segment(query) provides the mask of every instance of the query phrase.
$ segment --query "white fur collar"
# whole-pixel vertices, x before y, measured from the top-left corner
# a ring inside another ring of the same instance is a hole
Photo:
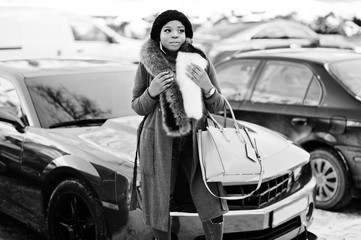
[[[208,62],[207,62],[205,54],[200,50],[196,48],[188,42],[185,42],[179,51],[176,61],[176,84],[175,84],[160,95],[160,105],[162,113],[163,128],[169,136],[180,136],[188,134],[191,130],[190,118],[199,119],[203,116],[203,101],[200,89],[196,84],[190,84],[190,80],[185,74],[185,67],[188,63],[193,62],[205,68],[206,68]],[[164,71],[172,71],[169,63],[155,41],[148,39],[144,44],[141,50],[140,57],[141,62],[147,70],[153,77]],[[190,55],[185,53],[191,53]]]
[[[207,61],[197,53],[179,52],[176,61],[176,81],[182,94],[183,99],[183,103],[186,115],[190,118],[194,118],[194,119],[198,120],[202,117],[203,113],[203,104],[202,93],[200,87],[193,82],[186,74],[186,68],[188,64],[193,63],[198,65],[204,69],[206,69],[207,65]]]

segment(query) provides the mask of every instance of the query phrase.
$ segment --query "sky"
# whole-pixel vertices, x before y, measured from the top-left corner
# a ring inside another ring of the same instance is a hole
[[[317,15],[325,15],[331,11],[346,18],[351,18],[354,16],[361,15],[361,0],[0,0],[0,5],[9,5],[48,6],[60,8],[69,10],[79,14],[95,16],[119,16],[125,19],[135,19],[168,9],[176,9],[181,11],[188,15],[193,16],[207,17],[213,14],[217,14],[233,10],[236,14],[243,14],[253,12],[258,13],[262,12],[267,15],[284,14],[295,11],[303,18],[307,19]]]

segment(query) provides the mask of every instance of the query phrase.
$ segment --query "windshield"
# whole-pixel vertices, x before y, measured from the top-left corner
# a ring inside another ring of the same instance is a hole
[[[61,123],[83,120],[87,120],[106,119],[123,116],[134,115],[134,113],[130,106],[133,81],[133,72],[115,72],[113,73],[95,73],[87,74],[67,75],[27,79],[26,83],[38,117],[42,127],[47,128],[54,125],[61,125]]]
[[[251,28],[255,25],[257,25],[260,23],[252,23],[249,22],[245,23],[236,23],[232,24],[228,23],[222,23],[215,25],[210,28],[203,28],[195,33],[195,36],[200,38],[205,37],[205,38],[210,37],[221,39],[228,38],[236,34]]]
[[[333,63],[329,65],[330,70],[342,83],[346,88],[350,90],[353,94],[359,98],[361,98],[361,67],[360,69],[361,63],[361,59],[353,59],[355,60],[351,60]]]

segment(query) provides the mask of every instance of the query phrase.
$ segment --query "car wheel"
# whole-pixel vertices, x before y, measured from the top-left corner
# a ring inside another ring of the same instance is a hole
[[[97,240],[106,239],[107,231],[101,205],[95,198],[91,190],[81,181],[73,179],[69,179],[62,182],[56,187],[51,196],[48,206],[48,215],[47,219],[50,238],[55,240],[74,239],[78,239]]]
[[[316,207],[321,209],[336,210],[341,208],[347,205],[352,199],[350,185],[349,177],[346,169],[343,163],[338,154],[331,150],[323,149],[318,149],[311,152],[311,164],[314,176],[315,176],[317,184],[316,191]]]

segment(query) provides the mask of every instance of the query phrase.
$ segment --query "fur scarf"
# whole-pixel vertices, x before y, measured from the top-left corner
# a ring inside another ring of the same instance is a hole
[[[194,119],[198,120],[203,116],[204,106],[201,90],[185,73],[185,67],[192,62],[206,69],[208,62],[204,53],[200,50],[196,48],[190,43],[187,40],[181,47],[178,52],[176,60],[176,80],[174,84],[160,95],[159,100],[162,113],[162,124],[164,129],[168,135],[173,137],[187,135],[191,130],[191,126],[190,119]],[[166,71],[172,71],[168,61],[154,40],[148,39],[142,47],[140,54],[140,61],[148,72],[154,77],[160,73]]]

